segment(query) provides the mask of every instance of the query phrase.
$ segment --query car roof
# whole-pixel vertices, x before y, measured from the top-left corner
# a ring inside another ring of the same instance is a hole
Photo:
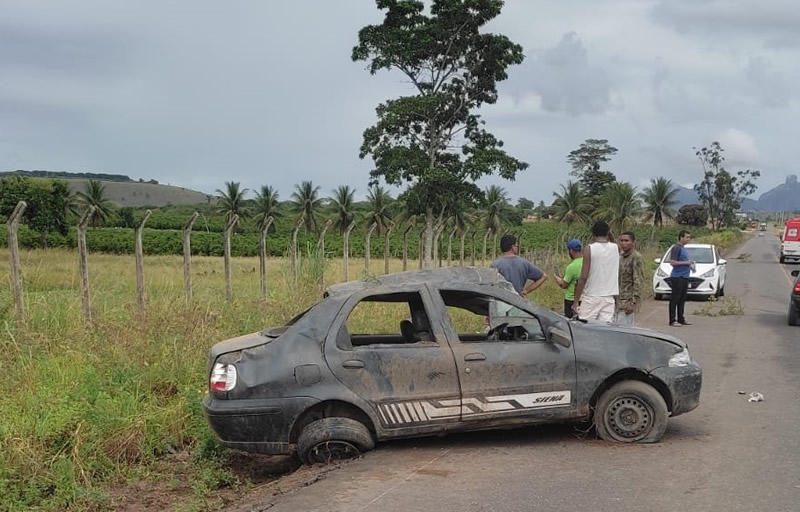
[[[688,244],[684,247],[689,248],[711,248],[715,246],[712,244]]]
[[[468,267],[454,267],[429,269],[401,272],[377,276],[372,276],[359,280],[331,285],[325,290],[325,296],[351,294],[363,290],[376,287],[399,287],[414,284],[426,283],[438,288],[444,288],[451,287],[455,284],[470,286],[492,286],[514,292],[514,288],[498,271],[492,268],[480,267]]]

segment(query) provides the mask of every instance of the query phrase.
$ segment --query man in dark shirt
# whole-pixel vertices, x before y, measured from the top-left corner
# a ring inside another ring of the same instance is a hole
[[[694,261],[689,260],[688,252],[685,247],[691,240],[691,234],[687,231],[683,230],[679,232],[678,243],[671,248],[669,262],[672,266],[670,285],[671,289],[669,308],[669,326],[678,327],[691,324],[686,321],[684,313],[688,290],[689,278]]]
[[[527,260],[518,256],[518,247],[516,238],[512,235],[508,234],[502,237],[500,243],[502,256],[491,263],[490,267],[496,269],[505,279],[509,281],[517,292],[524,297],[529,293],[541,286],[548,277],[544,272]]]

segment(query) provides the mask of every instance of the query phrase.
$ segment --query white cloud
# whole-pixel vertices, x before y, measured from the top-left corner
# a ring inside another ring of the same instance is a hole
[[[746,166],[756,164],[759,159],[759,153],[756,142],[753,136],[743,131],[733,128],[729,128],[718,135],[717,139],[725,150],[725,158],[729,165],[740,166]]]

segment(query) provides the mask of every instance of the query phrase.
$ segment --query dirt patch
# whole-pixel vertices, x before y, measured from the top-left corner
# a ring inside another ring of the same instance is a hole
[[[243,507],[235,510],[255,510],[270,498],[308,484],[322,468],[302,467],[295,457],[267,456],[244,453],[235,453],[225,467],[231,472],[239,483],[233,486],[211,491],[204,496],[199,496],[196,487],[197,470],[188,451],[183,451],[166,458],[155,465],[146,479],[133,481],[120,482],[109,489],[110,501],[102,510],[111,510],[121,512],[149,512],[174,510],[193,505],[203,510],[222,510],[229,506]]]

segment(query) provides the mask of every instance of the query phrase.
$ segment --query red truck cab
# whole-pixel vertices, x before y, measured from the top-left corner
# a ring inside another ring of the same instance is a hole
[[[800,262],[800,218],[792,218],[786,221],[786,222],[783,234],[781,238],[780,262],[784,263],[791,260]]]

